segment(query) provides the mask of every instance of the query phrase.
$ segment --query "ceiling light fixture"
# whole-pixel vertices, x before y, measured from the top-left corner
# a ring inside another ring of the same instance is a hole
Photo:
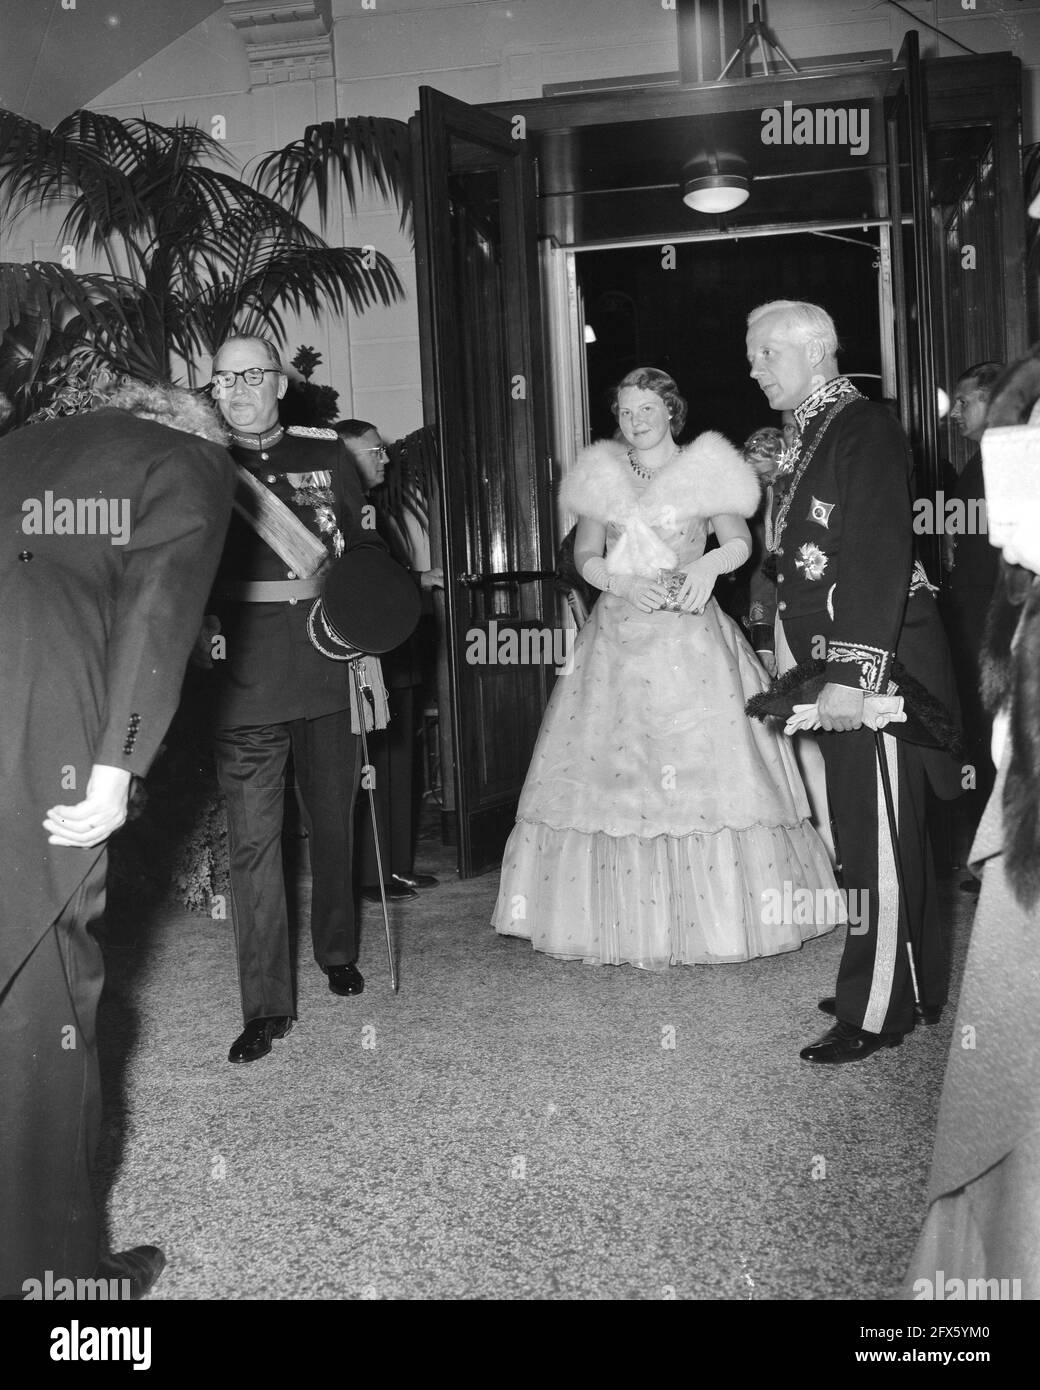
[[[750,189],[750,178],[745,161],[738,156],[719,155],[714,151],[696,156],[687,162],[683,169],[681,186],[683,202],[694,211],[707,214],[720,214],[732,211],[748,200]]]

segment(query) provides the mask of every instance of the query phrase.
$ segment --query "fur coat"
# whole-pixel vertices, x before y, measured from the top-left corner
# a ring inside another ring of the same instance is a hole
[[[609,572],[655,577],[658,570],[674,568],[678,554],[658,533],[678,535],[688,522],[726,514],[747,517],[756,511],[762,494],[758,476],[736,448],[717,432],[707,431],[682,448],[673,460],[659,468],[641,494],[634,485],[626,444],[614,441],[599,441],[583,449],[561,487],[560,502],[566,510],[618,528],[623,534],[606,559]]]

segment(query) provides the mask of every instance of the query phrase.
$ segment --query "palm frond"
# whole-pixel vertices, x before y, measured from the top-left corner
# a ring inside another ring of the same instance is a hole
[[[382,490],[382,500],[390,514],[405,528],[406,513],[411,513],[425,530],[429,525],[429,507],[437,474],[437,447],[435,430],[430,426],[424,426],[389,446],[389,464]]]
[[[142,290],[135,281],[104,275],[78,275],[54,263],[38,262],[26,264],[0,263],[0,337],[28,321],[34,326],[30,383],[34,378],[58,331],[69,339],[90,342],[92,350],[119,370],[151,380],[163,376],[164,362],[152,348],[153,338],[142,331]]]
[[[340,174],[352,212],[356,209],[358,190],[371,185],[385,199],[395,199],[401,212],[401,231],[410,229],[413,199],[410,139],[406,123],[387,118],[359,116],[318,123],[307,127],[302,138],[260,158],[253,172],[252,181],[257,188],[273,187],[275,196],[298,214],[310,192],[315,193],[323,225],[327,217],[332,188],[331,175]]]
[[[134,206],[135,200],[131,185],[123,172],[109,163],[95,150],[64,133],[65,122],[53,132],[12,112],[0,110],[0,198],[4,199],[8,216],[13,217],[27,209],[41,208],[61,199],[80,196],[87,200],[100,217],[111,217],[113,208]]]
[[[281,311],[287,308],[319,314],[330,309],[341,316],[349,308],[359,313],[376,302],[387,306],[404,298],[404,290],[394,265],[384,255],[359,248],[321,248],[277,246],[258,258],[248,274],[224,279],[204,287],[191,307],[194,318],[208,338],[209,352],[233,332],[269,331],[277,340],[285,340],[285,326]]]
[[[391,261],[368,248],[332,248],[299,218],[299,208],[316,180],[324,208],[338,169],[353,207],[358,187],[368,184],[401,203],[403,224],[410,210],[407,128],[400,122],[363,118],[310,127],[301,142],[262,161],[252,182],[228,173],[226,146],[192,124],[161,126],[144,118],[124,120],[98,112],[78,111],[49,131],[13,113],[0,111],[0,192],[14,212],[68,202],[59,239],[104,254],[113,274],[81,276],[52,263],[0,267],[0,333],[11,332],[10,355],[27,390],[34,390],[44,364],[67,359],[69,338],[78,334],[86,352],[117,370],[152,379],[167,376],[174,353],[190,362],[234,331],[267,330],[284,339],[284,310],[344,313],[401,300],[405,292]],[[116,274],[121,252],[127,257],[128,275]]]

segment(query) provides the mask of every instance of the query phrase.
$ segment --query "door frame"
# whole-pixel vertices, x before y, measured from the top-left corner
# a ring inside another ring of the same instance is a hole
[[[581,447],[588,442],[588,399],[584,349],[584,316],[577,270],[577,258],[583,254],[642,246],[673,245],[803,234],[821,231],[845,231],[877,228],[879,235],[878,303],[883,395],[895,395],[896,387],[895,309],[891,269],[890,228],[887,219],[847,220],[773,225],[747,230],[694,232],[686,235],[607,242],[595,241],[563,247],[543,241],[542,264],[546,330],[553,382],[552,395],[553,405],[549,425],[557,481],[565,477]],[[556,517],[561,535],[573,524],[573,518],[561,513]]]
[[[488,746],[476,710],[466,702],[469,694],[480,704],[488,689],[479,685],[465,651],[473,632],[475,602],[468,591],[507,581],[513,574],[519,595],[517,623],[544,625],[545,615],[556,616],[552,585],[553,525],[547,450],[547,423],[534,176],[528,145],[515,137],[509,121],[425,85],[420,88],[420,110],[410,123],[415,171],[416,269],[421,326],[420,341],[424,415],[436,433],[440,463],[436,503],[440,529],[438,556],[444,572],[442,648],[438,693],[446,697],[450,718],[440,720],[442,768],[450,768],[460,877],[482,872],[501,851],[513,823],[523,779],[493,791],[491,777],[483,774],[481,754]],[[499,573],[501,562],[490,561],[493,573],[474,574],[473,532],[464,528],[453,461],[466,456],[462,406],[466,365],[456,318],[458,281],[449,190],[451,138],[483,151],[501,178],[501,286],[505,298],[509,379],[501,384],[510,401],[503,413],[508,422],[498,442],[512,461],[525,460],[527,489],[524,499],[536,564],[526,571]],[[549,672],[527,668],[527,678],[538,684],[539,716],[548,698]],[[514,714],[528,715],[522,690]],[[523,377],[527,390],[517,395],[517,376]]]

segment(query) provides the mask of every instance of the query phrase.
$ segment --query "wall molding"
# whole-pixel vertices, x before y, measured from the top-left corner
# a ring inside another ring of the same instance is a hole
[[[251,89],[284,82],[331,78],[334,74],[332,39],[331,0],[234,0],[225,0],[224,12],[244,41],[249,64]]]

